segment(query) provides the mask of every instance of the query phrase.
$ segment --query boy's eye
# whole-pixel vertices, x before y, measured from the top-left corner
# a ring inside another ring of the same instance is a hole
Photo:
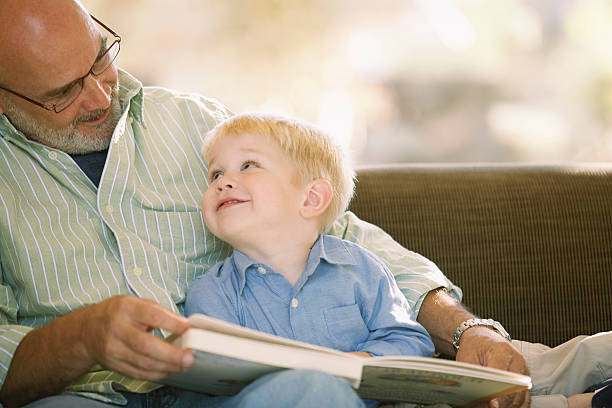
[[[210,175],[210,179],[211,181],[215,181],[221,177],[222,177],[223,173],[220,171],[215,171]]]
[[[249,168],[258,167],[258,164],[254,162],[250,161],[246,161],[248,162],[243,163],[240,169],[240,170],[244,170]]]

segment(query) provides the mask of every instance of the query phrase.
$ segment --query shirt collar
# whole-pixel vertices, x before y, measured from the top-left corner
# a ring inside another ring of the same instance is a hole
[[[144,126],[143,113],[143,101],[144,95],[142,83],[125,71],[120,69],[118,70],[119,82],[119,100],[123,111],[129,103],[129,115],[134,119]]]
[[[3,114],[0,118],[0,136],[7,138],[12,137],[20,139],[25,139],[24,135],[14,127],[7,117]]]
[[[311,249],[305,270],[296,283],[295,287],[301,286],[314,272],[322,260],[329,264],[344,265],[356,265],[357,263],[344,241],[336,237],[328,235],[320,235]],[[269,269],[267,265],[256,262],[246,255],[235,249],[230,259],[237,274],[239,292],[241,295],[246,284],[246,273],[251,268],[266,267],[264,268]]]
[[[118,75],[119,79],[118,84],[119,101],[123,111],[129,106],[129,110],[128,114],[135,120],[144,126],[143,115],[143,87],[140,81],[135,78],[125,71],[118,69]],[[7,138],[15,138],[19,140],[25,141],[29,140],[20,131],[16,129],[4,113],[0,118],[0,136]]]

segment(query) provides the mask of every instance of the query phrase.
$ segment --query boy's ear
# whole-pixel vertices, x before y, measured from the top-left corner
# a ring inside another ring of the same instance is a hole
[[[305,218],[310,218],[317,217],[323,214],[331,202],[333,191],[331,184],[327,180],[321,179],[316,179],[308,184],[306,188],[306,198],[300,209],[300,214]]]

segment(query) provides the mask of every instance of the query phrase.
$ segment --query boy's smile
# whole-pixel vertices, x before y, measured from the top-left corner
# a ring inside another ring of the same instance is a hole
[[[300,205],[305,199],[305,186],[300,187],[296,185],[296,171],[294,165],[276,142],[269,140],[264,136],[255,135],[247,134],[226,136],[215,143],[210,151],[209,174],[210,185],[202,200],[202,207],[206,224],[212,233],[234,246],[247,242],[284,239],[288,231],[293,232],[298,222]]]
[[[219,211],[235,205],[243,203],[248,202],[248,200],[241,200],[230,198],[220,199],[217,207],[217,211]]]

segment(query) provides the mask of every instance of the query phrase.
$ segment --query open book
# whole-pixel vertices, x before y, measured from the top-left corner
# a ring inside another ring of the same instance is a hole
[[[466,406],[531,387],[530,377],[514,373],[444,359],[402,356],[391,356],[364,358],[328,348],[283,338],[243,327],[202,315],[194,314],[188,318],[193,327],[178,337],[174,336],[169,339],[174,345],[194,350],[195,362],[187,372],[171,374],[160,383],[216,395],[232,395],[260,376],[282,369],[309,369],[320,370],[345,379],[364,398],[386,401],[428,404],[444,403],[459,407]]]

